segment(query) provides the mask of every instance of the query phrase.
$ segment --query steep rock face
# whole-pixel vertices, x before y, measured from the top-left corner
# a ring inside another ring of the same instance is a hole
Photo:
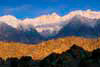
[[[18,33],[16,29],[12,27],[5,23],[1,22],[0,23],[0,38],[1,42],[2,40],[7,41],[13,40],[11,41],[15,40],[14,41],[18,38]]]
[[[23,41],[27,43],[38,43],[42,41],[43,40],[45,40],[44,37],[43,37],[33,28],[34,27],[30,25],[28,29],[27,30],[23,30],[25,29],[21,26],[20,25],[18,29],[20,33],[19,36],[21,33],[21,37],[22,39],[21,40]],[[25,40],[26,41],[24,41],[24,40]]]
[[[2,22],[0,22],[0,41],[14,42],[18,42],[27,43],[37,43],[43,40],[43,37],[41,36],[40,35],[35,29],[31,28],[29,30],[25,31],[21,29],[18,29],[14,28],[7,24]]]
[[[97,36],[100,36],[100,19],[98,20],[97,21],[95,27],[96,32]]]
[[[67,23],[69,24],[63,25],[65,26],[61,28],[63,29],[60,29],[59,33],[55,36],[57,37],[61,37],[68,36],[77,36],[90,37],[90,38],[93,37],[98,37],[97,32],[100,28],[99,27],[97,23],[100,23],[99,21],[97,21],[99,22],[95,21],[98,22],[92,25],[90,24],[94,22],[92,20],[91,23],[86,22],[88,21],[83,21],[82,18],[83,18],[85,17],[83,17],[79,15],[74,17]],[[87,18],[85,18],[85,19],[86,19]],[[97,24],[97,25],[96,26],[96,24]],[[97,28],[98,28],[98,29],[97,30]]]

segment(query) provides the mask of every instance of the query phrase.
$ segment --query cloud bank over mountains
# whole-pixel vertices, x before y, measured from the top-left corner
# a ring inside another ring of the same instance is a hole
[[[24,30],[22,31],[30,31],[30,28],[32,28],[36,30],[41,35],[44,37],[46,37],[46,38],[54,36],[60,32],[60,30],[64,29],[62,28],[68,28],[64,30],[72,30],[72,32],[71,32],[69,31],[68,31],[64,34],[68,34],[66,33],[70,34],[68,32],[70,32],[71,35],[72,33],[73,32],[76,30],[72,29],[73,27],[74,29],[74,25],[77,30],[81,28],[85,28],[84,27],[86,28],[87,26],[91,28],[88,29],[93,28],[93,29],[96,28],[94,29],[100,28],[98,25],[100,24],[99,19],[100,21],[100,12],[88,10],[75,10],[77,11],[73,11],[68,14],[64,16],[59,16],[58,14],[54,13],[46,15],[44,15],[34,18],[26,18],[22,20],[16,18],[16,17],[9,15],[1,16],[0,19],[0,24],[1,22],[6,24],[12,27],[13,28],[17,29],[15,30],[20,30],[20,28]],[[86,27],[85,26],[83,27],[78,27],[84,25],[85,23]],[[64,27],[67,26],[70,25],[70,27]],[[95,32],[99,32],[99,30],[99,29],[98,30],[98,31]],[[85,29],[80,29],[83,30]]]

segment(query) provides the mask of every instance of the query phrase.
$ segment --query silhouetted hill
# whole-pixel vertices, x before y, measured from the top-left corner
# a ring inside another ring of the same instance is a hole
[[[21,56],[20,58],[16,57],[10,57],[5,59],[5,60],[1,58],[0,59],[0,67],[99,67],[100,65],[100,61],[99,63],[100,59],[100,48],[98,48],[92,51],[89,51],[85,50],[81,47],[77,46],[77,44],[73,44],[73,46],[69,47],[71,48],[65,51],[60,54],[56,53],[52,53],[43,59],[42,60],[38,59],[40,60],[34,60],[33,61],[32,56]]]
[[[52,67],[99,67],[100,65],[100,61],[99,63],[100,59],[100,48],[97,49],[91,52],[89,52],[78,46],[77,47],[75,43],[70,49],[66,51],[61,54],[59,54],[53,53],[48,56],[42,60],[40,62],[40,67],[49,67],[47,66]]]

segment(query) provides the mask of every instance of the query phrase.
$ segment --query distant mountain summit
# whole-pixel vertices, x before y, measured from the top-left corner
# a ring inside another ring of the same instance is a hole
[[[64,21],[65,20],[69,19],[77,15],[79,15],[87,18],[94,19],[100,19],[100,12],[98,11],[86,10],[75,10],[77,11],[73,11],[68,14],[64,16],[63,17]]]
[[[1,31],[0,29],[1,40],[5,40],[9,41],[9,40],[28,43],[34,43],[41,42],[43,40],[48,40],[50,38],[57,38],[67,36],[76,36],[91,37],[89,38],[94,37],[92,38],[100,36],[99,33],[100,35],[100,12],[88,10],[75,10],[77,11],[73,11],[68,14],[64,16],[60,16],[56,13],[55,12],[51,14],[45,15],[40,16],[36,18],[26,18],[22,20],[16,18],[16,17],[9,15],[1,16],[0,19],[0,27]],[[10,29],[10,33],[9,31]]]
[[[3,22],[0,22],[0,41],[9,42],[16,42],[27,43],[31,44],[34,43],[38,43],[42,41],[43,40],[45,39],[34,29],[30,27],[30,29],[26,30],[24,30],[20,25],[20,29],[18,29],[14,28],[7,24]]]
[[[56,36],[58,37],[71,36],[80,36],[87,37],[91,38],[98,37],[98,35],[100,32],[97,32],[98,29],[95,28],[98,28],[100,29],[100,28],[95,25],[90,24],[94,22],[92,21],[88,23],[87,22],[89,21],[86,20],[85,19],[88,19],[79,15],[75,16],[74,16],[68,23],[64,25],[65,26],[61,28],[59,32]],[[81,19],[83,18],[83,20]],[[84,20],[86,21],[82,21]],[[66,20],[66,22],[67,22],[67,21]],[[95,24],[96,24],[96,23],[95,22]],[[97,23],[97,25],[98,25],[98,24]],[[95,27],[95,26],[96,26],[97,27]]]

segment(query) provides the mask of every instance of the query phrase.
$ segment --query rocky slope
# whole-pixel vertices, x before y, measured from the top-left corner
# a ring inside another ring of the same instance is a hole
[[[31,45],[16,43],[8,43],[0,42],[0,57],[6,58],[9,57],[15,57],[28,56],[32,56],[33,60],[41,60],[48,56],[49,55],[53,53],[61,54],[66,51],[70,49],[75,43],[77,47],[78,46],[84,49],[85,50],[90,52],[97,48],[100,48],[100,44],[99,46],[100,42],[100,38],[99,40],[86,38],[74,37],[67,37],[65,38],[61,38],[54,40],[50,40],[46,42],[42,42],[42,43],[35,45],[33,45],[29,44]]]

